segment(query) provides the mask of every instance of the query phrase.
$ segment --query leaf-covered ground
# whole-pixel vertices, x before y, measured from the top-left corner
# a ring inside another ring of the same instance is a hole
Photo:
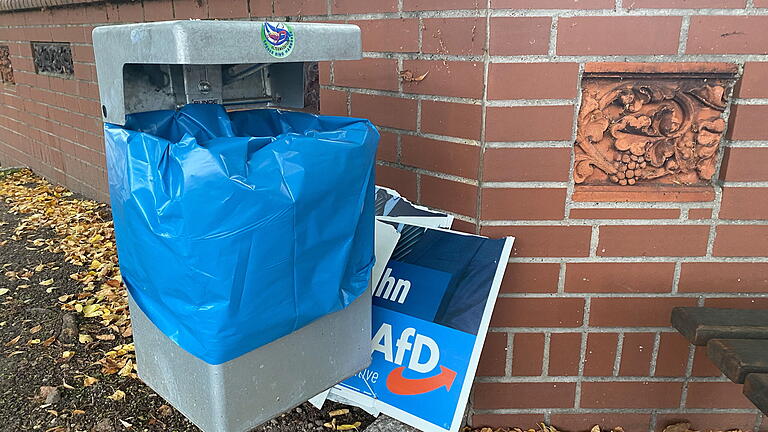
[[[137,378],[130,320],[125,291],[119,273],[110,212],[106,205],[78,197],[60,186],[55,186],[26,170],[0,171],[0,431],[15,431],[37,430],[46,432],[179,431],[195,431],[199,430]],[[306,404],[263,425],[256,431],[319,431],[332,429],[325,426],[355,424],[362,429],[372,421],[371,417],[356,409],[334,417],[334,422],[328,412],[340,407],[326,402],[325,410],[318,410]]]

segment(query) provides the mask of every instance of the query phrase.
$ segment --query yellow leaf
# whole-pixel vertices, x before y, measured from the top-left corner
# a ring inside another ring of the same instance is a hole
[[[54,282],[54,280],[52,279],[48,279],[39,283],[39,285],[48,286],[52,285]]]
[[[36,266],[34,270],[36,271],[34,272],[41,272],[45,268],[44,264],[39,264],[41,265]]]
[[[99,305],[95,304],[90,304],[92,305],[86,305],[83,309],[83,315],[86,317],[94,317],[101,316],[103,312],[99,311]]]
[[[116,390],[111,396],[107,396],[107,398],[112,400],[115,401],[119,401],[124,399],[125,398],[125,394],[124,392],[120,390]]]
[[[74,409],[70,412],[74,415],[82,415],[86,413],[84,410]]]
[[[62,354],[62,358],[67,359],[71,358],[75,353],[76,352],[70,351],[64,351]]]
[[[89,335],[85,334],[79,334],[78,337],[79,342],[83,344],[93,342],[93,338]]]
[[[83,311],[83,307],[82,304],[78,303],[74,305],[75,310],[79,313]]]
[[[37,325],[35,326],[28,331],[32,334],[39,332],[42,328],[42,326],[41,325]]]
[[[4,295],[8,293],[9,291],[10,290],[6,288],[2,288],[1,290],[0,288],[0,295]]]
[[[103,264],[97,260],[93,259],[91,263],[89,268],[93,270],[100,268]]]
[[[92,386],[92,385],[96,384],[99,380],[96,378],[88,376],[85,376],[83,380],[83,385],[86,387]]]
[[[353,424],[344,424],[336,426],[336,430],[342,431],[351,430],[356,430],[361,426],[361,422],[356,422]]]
[[[32,339],[27,342],[27,344],[34,345],[34,344],[38,344],[42,341],[39,339]]]
[[[118,373],[119,376],[127,376],[131,373],[133,368],[133,364],[131,360],[129,360],[131,359],[127,360],[125,364],[120,370]]]

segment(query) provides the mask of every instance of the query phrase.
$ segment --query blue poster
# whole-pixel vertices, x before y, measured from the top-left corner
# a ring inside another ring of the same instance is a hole
[[[514,239],[491,239],[438,229],[392,223],[402,235],[379,281],[373,288],[372,364],[368,368],[339,384],[344,397],[376,407],[386,414],[426,431],[458,431],[462,419],[495,300]]]

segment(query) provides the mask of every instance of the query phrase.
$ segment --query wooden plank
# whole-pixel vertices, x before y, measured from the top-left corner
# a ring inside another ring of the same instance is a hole
[[[763,414],[768,415],[768,374],[753,373],[746,376],[743,391],[744,394]]]
[[[677,307],[672,310],[671,321],[673,326],[694,345],[705,346],[710,339],[768,339],[768,310],[756,310],[695,307]]]
[[[768,373],[768,340],[752,339],[711,339],[707,345],[707,354],[710,360],[732,381],[739,384],[743,383],[746,376],[752,373]]]

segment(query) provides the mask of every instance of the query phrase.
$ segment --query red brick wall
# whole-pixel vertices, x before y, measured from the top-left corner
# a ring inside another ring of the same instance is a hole
[[[762,418],[740,393],[740,387],[726,381],[699,350],[694,350],[668,326],[670,309],[679,305],[762,307],[768,306],[768,127],[768,2],[761,0],[493,0],[251,0],[208,0],[145,0],[141,2],[0,14],[0,44],[10,44],[17,85],[0,86],[0,160],[3,165],[25,164],[56,181],[101,200],[107,199],[103,152],[90,32],[96,24],[179,18],[256,18],[273,16],[312,21],[353,22],[363,29],[364,60],[321,65],[322,109],[325,113],[369,117],[382,129],[378,180],[417,201],[455,213],[459,229],[490,235],[515,235],[517,240],[492,323],[473,396],[474,424],[529,426],[541,420],[565,429],[584,430],[597,423],[630,431],[659,430],[671,421],[690,418],[698,428],[759,428]],[[681,61],[728,62],[738,64],[742,75],[735,91],[714,200],[705,202],[627,203],[574,202],[572,165],[575,115],[579,101],[581,71],[587,62],[626,61],[638,62]],[[30,41],[72,41],[76,76],[71,80],[35,75],[31,59]],[[420,82],[401,81],[399,71],[428,75]]]

